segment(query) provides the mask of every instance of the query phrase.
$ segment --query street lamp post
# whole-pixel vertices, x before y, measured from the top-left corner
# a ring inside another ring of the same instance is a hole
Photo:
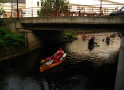
[[[18,0],[17,1],[17,20],[19,20],[19,16],[18,5]]]
[[[56,16],[58,16],[59,4],[59,0],[56,0]]]
[[[102,13],[102,0],[100,0],[100,17]]]
[[[33,16],[33,0],[32,1],[32,18]]]

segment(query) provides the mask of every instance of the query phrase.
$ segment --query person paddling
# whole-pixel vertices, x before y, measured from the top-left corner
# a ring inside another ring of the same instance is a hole
[[[86,39],[87,38],[86,34],[83,33],[82,35],[82,39]]]
[[[61,47],[60,47],[58,51],[57,50],[57,55],[58,55],[62,56],[64,53],[64,52]]]
[[[94,47],[95,41],[94,43],[95,38],[94,40],[95,37],[93,36],[89,39],[88,46],[89,50],[92,50]]]
[[[108,35],[106,38],[106,44],[109,44],[110,40],[110,37]]]
[[[51,60],[51,57],[50,56],[46,58],[45,61],[47,61]]]
[[[55,63],[59,62],[58,55],[56,54],[53,55],[54,59],[53,57],[54,60],[52,61]]]

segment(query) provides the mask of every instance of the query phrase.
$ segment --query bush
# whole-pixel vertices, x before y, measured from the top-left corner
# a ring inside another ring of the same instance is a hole
[[[0,27],[0,49],[8,49],[15,48],[19,48],[23,46],[25,46],[26,40],[24,34],[22,33],[15,34],[11,32],[5,28],[4,27]]]
[[[77,38],[75,36],[71,34],[66,32],[65,35],[70,38]]]
[[[8,28],[3,27],[0,27],[0,38],[2,38],[7,34],[12,33],[8,30],[6,29]]]

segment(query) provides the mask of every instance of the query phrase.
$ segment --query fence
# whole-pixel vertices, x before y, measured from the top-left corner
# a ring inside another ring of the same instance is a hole
[[[70,4],[68,7],[69,12],[64,13],[66,12],[61,13],[63,12],[60,13],[58,10],[58,12],[54,12],[54,14],[44,14],[41,16],[79,16],[79,10],[80,12],[80,16],[105,16],[109,14],[111,12],[120,9],[118,8],[124,6],[123,4],[119,5],[111,4],[103,4],[101,8],[98,3],[98,5],[80,5]],[[19,17],[23,18],[24,17],[39,17],[38,12],[41,8],[42,7],[32,7],[28,8],[20,8],[19,11]],[[17,16],[17,9],[5,9],[6,12],[1,15],[1,18],[16,18]]]

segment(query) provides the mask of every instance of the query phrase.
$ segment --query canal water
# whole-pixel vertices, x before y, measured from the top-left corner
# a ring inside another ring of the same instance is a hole
[[[5,60],[0,62],[0,90],[114,90],[114,86],[115,82],[116,74],[118,60],[118,56],[120,44],[120,39],[119,37],[111,38],[111,41],[109,45],[105,45],[107,44],[101,39],[105,39],[106,36],[112,34],[110,31],[110,33],[106,32],[108,33],[91,33],[87,34],[89,38],[91,35],[95,35],[97,43],[92,51],[89,50],[87,44],[88,46],[88,40],[84,41],[83,41],[81,37],[82,33],[77,34],[75,35],[79,38],[78,39],[71,42],[67,42],[61,43],[48,47],[41,48],[15,58],[13,58],[9,60]],[[52,55],[57,51],[59,47],[62,47],[63,49],[67,54],[67,58],[63,63],[56,67],[42,73],[39,72],[40,61],[48,56]]]

